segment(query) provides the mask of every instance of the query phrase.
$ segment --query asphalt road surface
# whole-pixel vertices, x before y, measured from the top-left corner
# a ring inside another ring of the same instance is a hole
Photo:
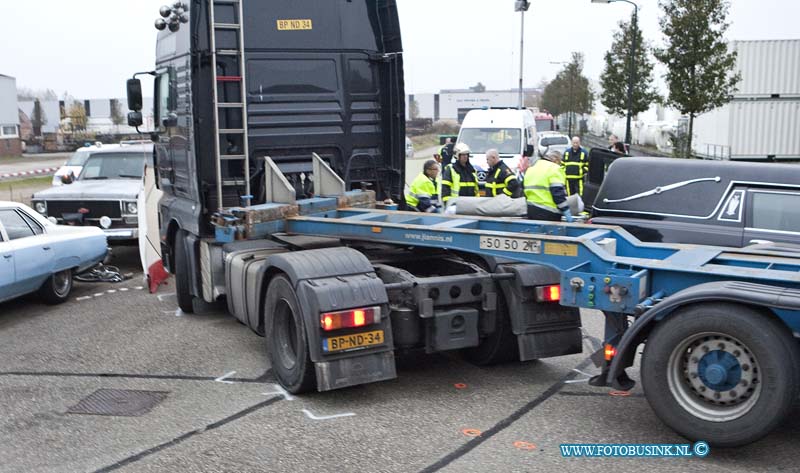
[[[32,296],[0,305],[0,472],[195,472],[332,471],[398,472],[615,471],[700,472],[797,471],[800,409],[778,431],[754,445],[734,450],[712,450],[706,458],[562,458],[560,443],[687,443],[657,420],[638,386],[627,396],[611,396],[608,389],[588,387],[585,375],[597,372],[585,359],[603,329],[600,313],[584,311],[585,354],[479,369],[452,355],[401,357],[396,380],[337,391],[293,397],[280,392],[265,357],[265,342],[220,309],[201,315],[185,315],[177,311],[172,282],[154,296],[145,291],[138,270],[132,279],[120,284],[77,284],[69,302],[55,307],[44,306]],[[136,417],[79,414],[81,400],[100,390],[152,390],[163,399],[148,412]],[[139,256],[135,247],[116,249],[115,262],[127,271],[136,271]]]

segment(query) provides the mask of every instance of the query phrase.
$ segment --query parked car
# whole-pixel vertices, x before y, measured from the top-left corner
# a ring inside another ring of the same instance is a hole
[[[152,160],[153,144],[118,145],[92,152],[83,165],[80,174],[68,185],[48,189],[35,193],[32,200],[32,205],[38,213],[50,219],[54,223],[68,223],[74,225],[92,225],[101,227],[110,241],[129,241],[138,239],[138,216],[137,197],[142,188],[142,177],[145,161]]]
[[[29,207],[18,203],[0,201],[0,303],[29,293],[37,292],[43,301],[50,304],[62,303],[67,299],[72,288],[73,275],[91,268],[104,259],[107,252],[107,242],[105,234],[99,229],[91,227],[73,227],[53,224]]]
[[[561,146],[566,150],[566,148],[571,146],[570,138],[566,135],[556,132],[540,132],[538,136],[538,154],[541,158],[548,151],[548,147]]]
[[[413,159],[414,157],[414,148],[413,143],[407,136],[405,139],[405,149],[406,159]]]
[[[593,204],[591,222],[601,224],[620,225],[642,241],[700,244],[705,245],[742,247],[755,243],[800,244],[800,166],[785,164],[651,158],[611,157],[606,173]],[[590,184],[593,170],[596,176],[602,174],[606,161],[605,152],[597,153],[593,150],[590,156]]]

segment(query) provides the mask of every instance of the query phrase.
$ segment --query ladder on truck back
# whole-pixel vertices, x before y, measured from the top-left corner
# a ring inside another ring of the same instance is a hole
[[[225,188],[232,189],[242,201],[232,205],[249,205],[252,198],[250,186],[250,167],[248,133],[247,94],[245,71],[243,13],[242,0],[209,0],[210,42],[212,56],[214,133],[215,142],[214,149],[216,172],[216,194],[218,211],[225,207]],[[231,175],[231,168],[228,164],[240,161],[243,175]],[[227,9],[225,17],[231,21],[222,23],[217,21],[219,16],[218,7]],[[239,190],[244,186],[244,195],[239,195]],[[235,41],[229,38],[235,35]]]

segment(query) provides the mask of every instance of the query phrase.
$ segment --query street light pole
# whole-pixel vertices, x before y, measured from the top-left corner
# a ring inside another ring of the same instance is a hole
[[[518,108],[522,110],[524,105],[523,94],[523,84],[524,62],[524,35],[525,13],[530,7],[530,0],[515,0],[515,11],[522,13],[521,14],[521,25],[520,66],[519,87]]]
[[[592,3],[606,3],[623,2],[628,3],[634,6],[634,10],[631,29],[632,39],[632,44],[630,58],[630,62],[629,81],[627,95],[627,107],[626,130],[625,143],[631,145],[631,129],[634,87],[636,78],[635,59],[637,44],[637,37],[636,33],[638,26],[638,5],[630,0],[592,0]]]

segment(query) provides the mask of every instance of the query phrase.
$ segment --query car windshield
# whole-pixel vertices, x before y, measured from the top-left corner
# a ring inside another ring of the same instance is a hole
[[[459,141],[468,145],[472,153],[477,154],[485,154],[487,150],[494,148],[501,154],[520,154],[521,150],[521,130],[510,128],[466,128],[461,130]]]
[[[87,151],[79,150],[72,155],[67,162],[67,166],[83,166],[86,162],[88,158],[92,155],[92,151],[85,150]]]
[[[568,137],[564,136],[553,136],[551,137],[546,137],[542,138],[541,142],[541,146],[545,147],[555,145],[568,145],[570,142]]]
[[[136,179],[141,179],[146,158],[144,153],[132,153],[98,153],[92,154],[85,164],[79,179],[84,180],[113,179],[125,178]]]

